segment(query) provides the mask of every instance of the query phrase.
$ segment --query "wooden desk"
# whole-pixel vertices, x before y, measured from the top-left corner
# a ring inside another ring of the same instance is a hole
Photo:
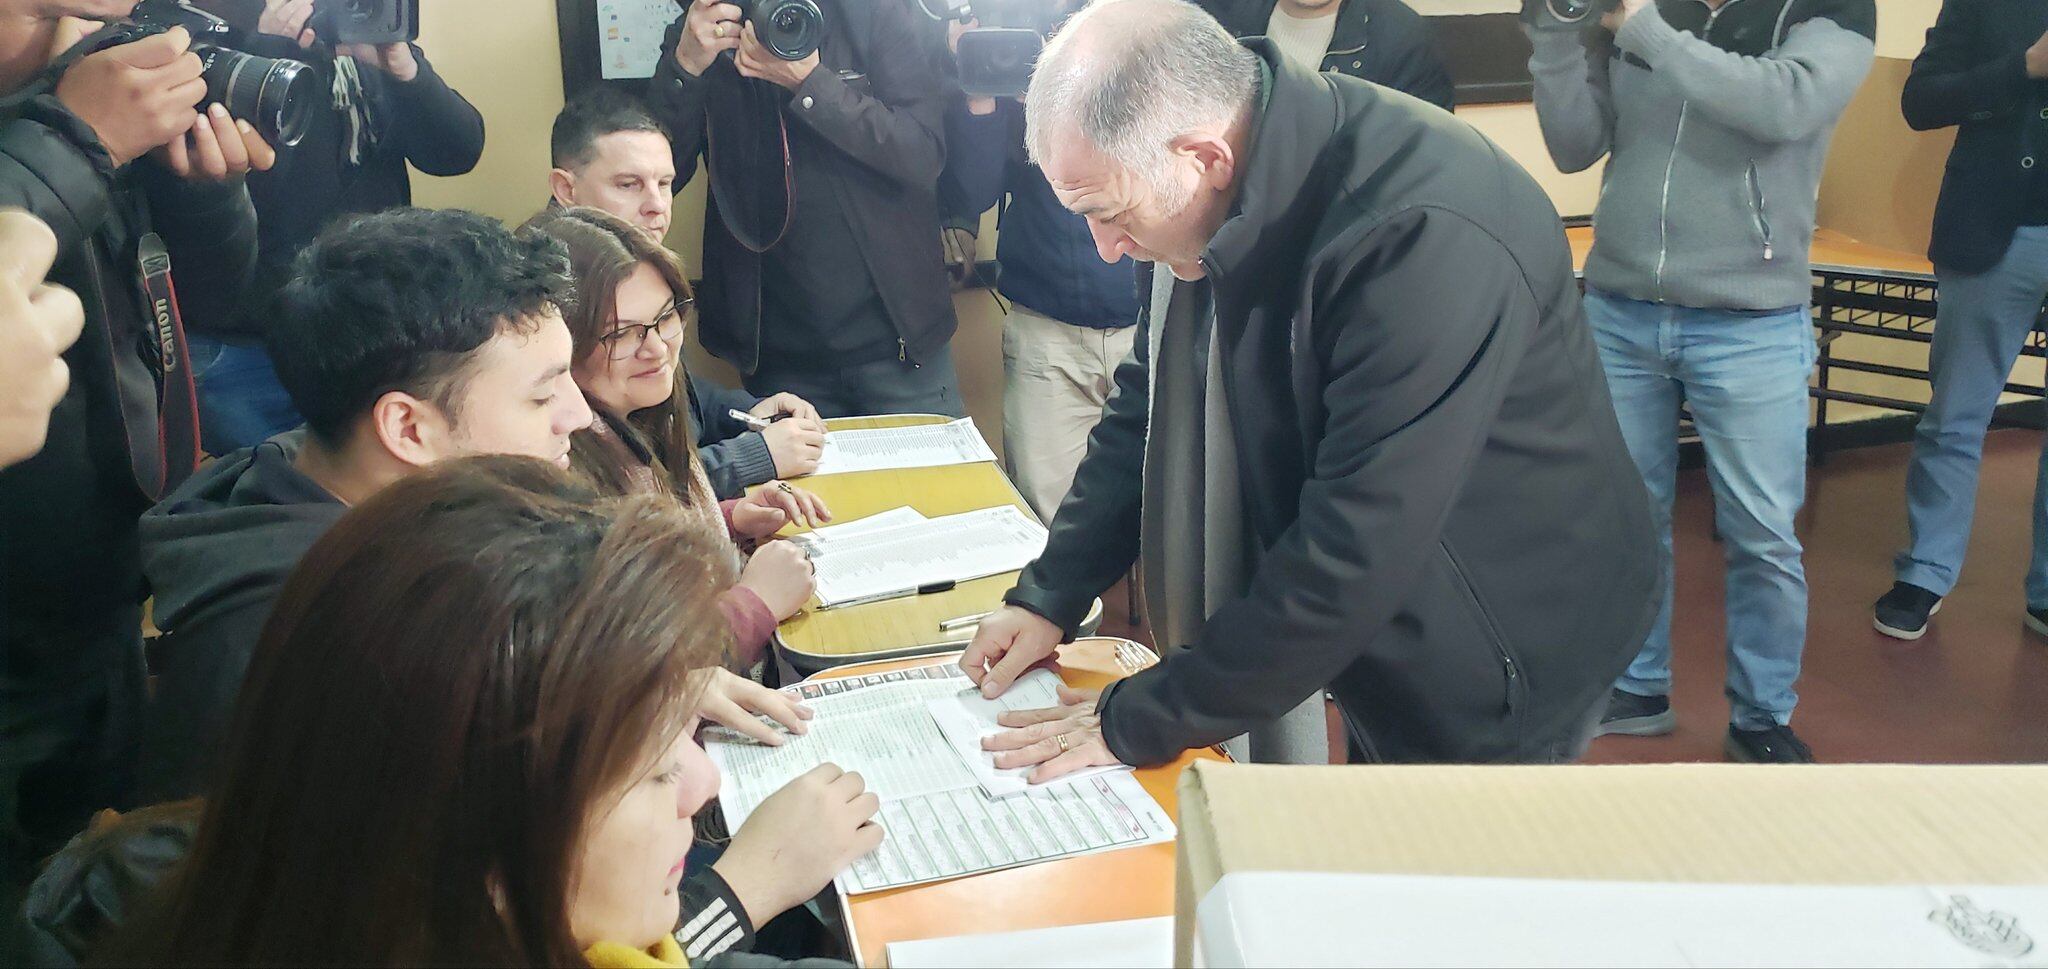
[[[809,673],[852,662],[920,655],[964,647],[971,639],[975,628],[941,632],[939,622],[999,608],[1002,596],[1016,583],[1017,572],[965,582],[946,592],[826,610],[810,608],[780,625],[774,642],[783,657],[800,672]],[[925,468],[862,472],[796,479],[802,486],[823,498],[839,523],[850,521],[906,505],[931,518],[1010,504],[1036,517],[997,464],[982,463]],[[846,430],[944,423],[951,419],[932,415],[898,415],[882,417],[829,420],[829,429]],[[1091,633],[1100,620],[1102,605],[1097,601],[1083,627]]]
[[[1810,257],[1815,269],[1852,269],[1931,276],[1933,268],[1930,262],[1920,254],[1888,249],[1863,243],[1833,230],[1822,228],[1815,231]],[[1566,229],[1567,240],[1572,250],[1575,270],[1582,271],[1593,242],[1592,226],[1573,226]]]
[[[866,967],[884,966],[887,943],[970,934],[1011,931],[1173,915],[1176,845],[1170,842],[1083,856],[929,884],[841,898],[841,907],[857,962]],[[1118,639],[1088,638],[1064,645],[1059,652],[1066,682],[1078,688],[1098,688],[1133,671],[1118,663]],[[1199,759],[1225,760],[1218,750],[1188,751],[1170,765],[1136,771],[1137,779],[1171,816],[1178,817],[1177,783],[1183,768]],[[940,661],[940,656],[863,664],[830,670],[814,680],[860,675]],[[1130,643],[1149,659],[1149,651]]]

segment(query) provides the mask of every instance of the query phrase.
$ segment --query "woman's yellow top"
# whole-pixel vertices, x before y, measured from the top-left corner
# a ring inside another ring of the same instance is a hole
[[[584,955],[593,969],[687,969],[688,960],[673,936],[664,935],[651,950],[610,942],[600,942],[585,950]]]

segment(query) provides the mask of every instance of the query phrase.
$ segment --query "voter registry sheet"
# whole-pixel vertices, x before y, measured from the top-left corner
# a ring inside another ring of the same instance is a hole
[[[706,731],[706,750],[725,775],[720,800],[730,830],[738,830],[752,811],[789,781],[825,762],[859,773],[883,803],[877,820],[886,832],[881,846],[836,879],[843,893],[858,894],[1103,851],[1171,841],[1176,829],[1168,814],[1128,771],[1101,772],[1042,786],[1026,786],[980,762],[990,755],[956,740],[991,729],[997,712],[1014,704],[986,703],[956,664],[942,663],[882,673],[801,683],[783,690],[813,710],[808,732],[771,748],[722,729]],[[1035,702],[1054,696],[1047,671],[1034,671],[1031,682],[1016,687]],[[956,702],[965,712],[950,740],[932,710]]]

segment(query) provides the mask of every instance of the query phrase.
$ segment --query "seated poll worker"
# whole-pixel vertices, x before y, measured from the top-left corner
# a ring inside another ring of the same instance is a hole
[[[636,226],[659,245],[668,233],[676,175],[669,132],[640,101],[602,86],[578,96],[557,116],[551,134],[550,210],[581,205],[603,210]],[[702,466],[716,495],[722,499],[738,498],[748,486],[812,473],[821,459],[825,427],[815,407],[794,393],[777,393],[764,398],[704,381],[694,382],[690,402]],[[736,413],[774,422],[758,429]]]
[[[1329,688],[1346,716],[1355,759],[1402,762],[1553,762],[1574,760],[1592,734],[1609,686],[1650,628],[1658,575],[1646,493],[1627,455],[1583,317],[1560,222],[1540,187],[1484,138],[1439,110],[1356,79],[1303,69],[1260,38],[1238,44],[1208,15],[1180,0],[1104,0],[1081,12],[1042,54],[1027,95],[1027,144],[1064,203],[1089,220],[1104,260],[1129,255],[1158,266],[1139,338],[1041,557],[1027,569],[960,661],[986,695],[997,695],[1073,633],[1091,600],[1141,557],[1162,664],[1061,708],[1004,715],[1012,730],[985,741],[1000,767],[1038,766],[1035,782],[1097,764],[1149,765],[1252,731],[1254,757],[1285,760],[1295,745],[1259,741],[1269,723]]]
[[[654,967],[829,967],[844,963],[697,952],[676,936],[689,911],[694,816],[716,795],[721,777],[694,737],[717,691],[704,685],[728,646],[716,602],[733,575],[717,534],[661,496],[600,500],[544,460],[489,455],[449,461],[381,489],[322,536],[284,587],[252,661],[247,696],[225,747],[225,771],[177,865],[150,898],[133,897],[116,914],[126,921],[89,956],[91,964],[266,966],[285,964]],[[801,779],[863,810],[864,853],[882,839],[859,776],[823,764]],[[146,887],[110,877],[82,905]]]

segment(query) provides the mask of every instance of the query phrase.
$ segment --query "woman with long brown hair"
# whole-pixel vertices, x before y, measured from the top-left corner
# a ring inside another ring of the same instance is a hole
[[[497,457],[449,461],[392,486],[353,510],[316,544],[287,584],[253,658],[219,789],[206,806],[192,851],[154,910],[111,954],[117,961],[157,964],[306,964],[679,965],[677,888],[693,838],[692,815],[717,792],[718,772],[694,741],[701,672],[717,666],[730,641],[715,601],[732,577],[723,537],[661,495],[599,500],[557,469],[532,459]],[[844,774],[825,786],[858,788],[859,778]]]
[[[575,293],[563,312],[573,340],[573,375],[597,416],[590,429],[572,437],[571,464],[611,494],[669,492],[708,521],[721,517],[736,542],[752,542],[768,538],[790,521],[809,526],[830,521],[830,511],[814,494],[774,480],[749,496],[718,502],[699,458],[698,393],[680,355],[694,298],[679,258],[628,223],[596,208],[577,207],[544,211],[519,229],[522,236],[541,234],[562,242],[569,252]],[[775,624],[798,611],[811,592],[811,569],[793,545],[769,542],[754,551],[738,586],[755,594],[770,620],[750,625],[739,615],[735,627],[744,654],[764,645]]]

